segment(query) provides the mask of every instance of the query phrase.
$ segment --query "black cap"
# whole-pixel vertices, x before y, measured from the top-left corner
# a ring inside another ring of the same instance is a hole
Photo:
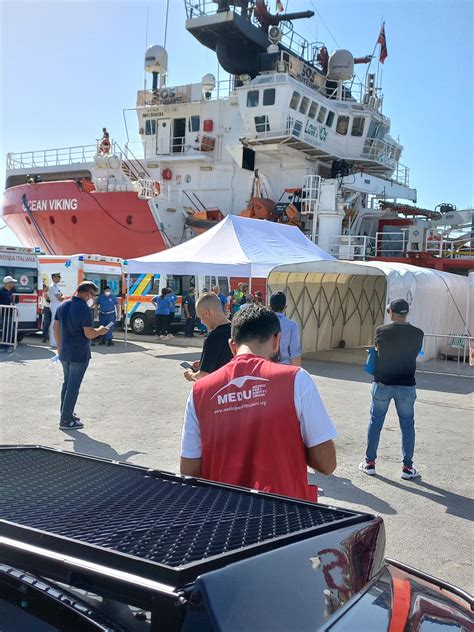
[[[391,301],[388,307],[393,313],[403,315],[408,314],[409,310],[409,305],[407,301],[403,299],[396,299]]]

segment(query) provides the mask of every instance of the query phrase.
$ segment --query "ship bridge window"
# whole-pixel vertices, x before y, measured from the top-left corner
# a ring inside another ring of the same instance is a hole
[[[333,111],[329,111],[326,120],[326,126],[331,127],[332,127],[333,122],[335,117],[335,113]]]
[[[265,89],[263,92],[263,105],[266,106],[270,106],[275,104],[275,99],[276,93],[275,88],[268,88],[270,89]]]
[[[308,117],[312,119],[314,119],[316,116],[318,108],[318,104],[312,100],[311,105],[308,113]]]
[[[258,116],[254,117],[256,132],[268,132],[270,129],[269,120],[267,115],[261,115],[263,116]]]
[[[257,90],[252,90],[247,93],[247,107],[257,107],[259,103],[259,91]]]
[[[198,115],[194,115],[189,118],[189,122],[188,124],[190,133],[191,132],[199,132],[200,130],[200,116]]]
[[[156,122],[155,118],[150,120],[146,120],[145,125],[145,134],[148,135],[155,135],[156,133]]]
[[[300,95],[298,92],[294,91],[291,98],[290,103],[290,108],[296,110],[297,110],[300,99]]]
[[[303,97],[298,111],[304,115],[307,113],[310,100],[306,97]]]
[[[363,117],[355,116],[353,119],[351,133],[352,136],[360,137],[363,135],[365,123],[365,117]]]
[[[340,134],[341,135],[346,135],[348,130],[349,122],[349,116],[341,115],[340,115],[337,122],[336,133]]]
[[[297,120],[294,122],[293,131],[293,135],[297,137],[299,137],[301,136],[302,126],[302,122]]]
[[[328,109],[322,106],[321,105],[317,119],[318,122],[320,123],[324,123],[325,121],[327,110]]]

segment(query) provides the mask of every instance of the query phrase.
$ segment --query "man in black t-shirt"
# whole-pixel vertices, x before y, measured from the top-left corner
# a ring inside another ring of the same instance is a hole
[[[185,370],[184,377],[189,381],[196,381],[220,368],[229,362],[232,358],[232,353],[229,345],[229,341],[231,336],[231,325],[222,310],[221,300],[213,292],[202,294],[199,298],[196,305],[196,309],[198,317],[210,332],[204,343],[200,361],[193,363],[193,368]]]
[[[365,460],[359,464],[359,469],[369,475],[375,475],[375,464],[380,435],[390,402],[394,400],[399,420],[402,436],[403,465],[401,478],[406,480],[419,477],[420,473],[413,467],[413,457],[415,441],[414,414],[414,405],[416,398],[415,377],[416,359],[422,347],[424,334],[422,330],[411,325],[406,320],[410,305],[403,299],[395,299],[386,307],[392,323],[377,328],[375,340],[377,355],[372,390],[371,417],[369,421],[366,455]]]

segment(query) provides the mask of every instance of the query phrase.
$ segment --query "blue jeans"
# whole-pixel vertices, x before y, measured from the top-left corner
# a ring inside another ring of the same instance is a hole
[[[415,441],[414,414],[414,405],[416,398],[416,386],[389,386],[374,382],[372,386],[372,401],[370,413],[371,417],[368,428],[368,435],[366,455],[366,460],[375,462],[380,435],[391,399],[394,399],[402,435],[402,450],[404,467],[412,467]]]
[[[61,422],[67,422],[73,420],[73,415],[79,392],[81,384],[89,363],[89,361],[80,363],[60,361],[63,367],[64,379],[61,392]]]

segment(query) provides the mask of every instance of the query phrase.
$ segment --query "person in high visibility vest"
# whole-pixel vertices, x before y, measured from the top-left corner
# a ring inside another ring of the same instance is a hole
[[[181,454],[181,474],[308,500],[316,501],[316,489],[308,486],[307,465],[324,474],[330,474],[336,469],[336,454],[334,442],[337,432],[322,401],[312,377],[302,368],[278,363],[281,336],[279,317],[268,308],[253,304],[238,312],[232,321],[230,345],[234,358],[220,369],[195,382],[185,409]]]

